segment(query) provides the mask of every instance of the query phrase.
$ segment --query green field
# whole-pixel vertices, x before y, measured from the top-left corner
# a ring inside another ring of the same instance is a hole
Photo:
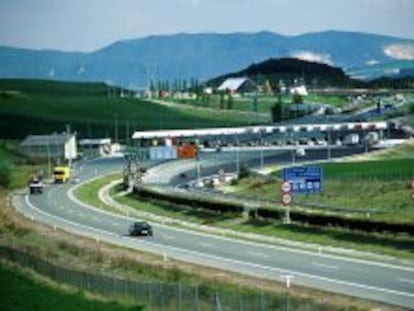
[[[295,195],[293,206],[311,208],[322,211],[342,213],[353,213],[358,217],[366,217],[367,212],[372,219],[399,222],[414,222],[414,201],[411,197],[411,191],[408,187],[408,181],[414,178],[414,158],[402,159],[397,159],[354,162],[319,163],[323,170],[323,191],[319,194],[303,195]],[[257,199],[275,202],[277,205],[280,201],[279,192],[281,180],[279,172],[274,173],[272,181],[267,181],[260,177],[253,177],[242,180],[232,190],[235,195],[252,199]],[[407,146],[400,150],[412,151]]]
[[[326,163],[320,164],[323,170],[324,178],[329,179],[342,180],[349,179],[358,180],[356,179],[371,180],[407,180],[414,177],[414,159],[395,159],[393,160],[381,160],[358,162],[346,162]]]
[[[0,264],[0,284],[1,310],[17,311],[36,310],[49,311],[53,311],[57,310],[61,311],[94,310],[107,311],[130,310],[144,310],[139,306],[128,306],[113,302],[105,302],[86,298],[84,294],[80,292],[77,293],[56,289],[34,281],[17,270]]]
[[[115,96],[113,90],[109,97],[107,86],[102,83],[79,83],[33,80],[10,80],[2,79],[0,83],[0,132],[3,138],[23,138],[30,134],[41,134],[57,132],[64,132],[66,124],[70,124],[72,131],[76,131],[79,137],[111,137],[123,140],[135,130],[179,128],[190,128],[245,125],[252,122],[250,114],[237,114],[232,111],[196,110],[173,108],[132,97],[125,97]]]

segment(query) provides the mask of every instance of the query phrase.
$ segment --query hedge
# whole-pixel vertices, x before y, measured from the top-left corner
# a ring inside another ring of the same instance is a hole
[[[310,213],[303,211],[296,211],[294,210],[290,212],[291,220],[298,224],[306,224],[319,227],[324,227],[329,226],[365,232],[371,232],[399,234],[403,233],[411,235],[414,235],[414,224],[406,223],[391,223],[383,221],[378,221],[367,219],[350,218],[338,215],[333,215]],[[219,213],[231,213],[241,215],[245,208],[240,204],[194,197],[180,196],[173,194],[162,193],[146,188],[135,189],[135,193],[142,198],[151,199],[159,202],[200,208]],[[256,210],[250,210],[249,217],[254,218],[256,217],[266,219],[282,220],[285,215],[285,211],[281,209],[277,209],[266,207],[261,207]]]
[[[395,233],[393,234],[404,233],[414,235],[414,224],[408,223],[392,223],[367,219],[348,218],[340,215],[333,215],[309,213],[302,211],[291,211],[290,214],[291,220],[297,223],[303,224],[307,224],[315,226],[328,226],[344,228],[366,232]],[[257,216],[267,219],[282,219],[285,211],[262,207],[257,210]]]
[[[160,201],[167,201],[174,204],[187,206],[201,208],[220,213],[229,213],[240,214],[244,211],[244,207],[238,204],[220,201],[207,200],[202,198],[179,196],[171,194],[162,193],[145,188],[140,188],[139,190],[135,189],[135,193],[139,196],[143,198],[147,198],[154,199]]]

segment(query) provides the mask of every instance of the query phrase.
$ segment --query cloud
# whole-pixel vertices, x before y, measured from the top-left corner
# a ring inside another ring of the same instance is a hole
[[[309,51],[298,51],[296,52],[290,53],[290,57],[291,56],[298,59],[306,61],[322,63],[330,65],[334,65],[330,54],[320,54]]]
[[[372,59],[365,62],[365,64],[370,66],[375,65],[379,63],[380,62],[374,59]]]
[[[414,60],[414,44],[406,43],[402,43],[404,44],[392,44],[384,47],[383,52],[384,50],[384,54],[392,58],[400,60]]]

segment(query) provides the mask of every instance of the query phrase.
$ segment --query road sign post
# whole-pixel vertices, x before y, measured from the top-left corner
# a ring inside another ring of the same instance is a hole
[[[301,167],[291,167],[283,169],[282,176],[284,181],[290,182],[292,186],[291,192],[294,194],[301,194],[318,193],[322,191],[322,168],[315,166],[305,166]]]
[[[292,203],[293,199],[291,192],[292,188],[291,182],[285,181],[281,183],[281,201],[282,203],[285,207],[285,218],[284,220],[286,224],[290,224],[291,223],[290,216],[290,204]]]
[[[317,193],[322,191],[322,168],[314,166],[306,166],[304,167],[291,167],[283,169],[283,179],[284,181],[281,185],[281,200],[282,204],[286,207],[285,212],[285,223],[289,225],[291,221],[290,216],[290,204],[292,203],[294,194],[299,194],[303,193],[307,194],[312,193]]]

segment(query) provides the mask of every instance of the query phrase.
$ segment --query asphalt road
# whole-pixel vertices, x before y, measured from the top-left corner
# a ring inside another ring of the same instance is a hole
[[[75,233],[91,237],[97,240],[125,246],[131,248],[157,253],[165,257],[199,264],[272,280],[284,281],[289,277],[291,286],[301,285],[333,292],[399,305],[410,309],[414,308],[414,267],[410,267],[355,259],[315,252],[242,241],[235,239],[195,232],[154,223],[154,237],[132,238],[127,236],[128,228],[134,219],[112,214],[71,200],[67,192],[76,185],[67,184],[65,185],[47,185],[44,195],[15,195],[13,199],[15,207],[26,216]],[[82,181],[116,170],[120,171],[122,167],[122,159],[107,159],[87,163],[76,172]],[[287,156],[283,152],[280,157]]]

